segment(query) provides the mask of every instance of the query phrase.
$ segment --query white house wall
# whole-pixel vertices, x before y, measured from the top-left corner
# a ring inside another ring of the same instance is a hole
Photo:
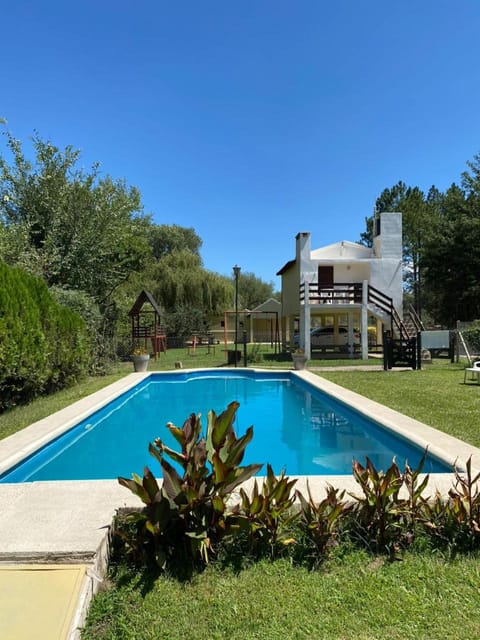
[[[334,281],[339,283],[360,282],[370,279],[370,260],[365,260],[354,262],[337,261],[333,260],[327,261],[322,259],[317,261],[313,260],[311,270],[316,271],[319,266],[334,266]]]
[[[306,351],[310,352],[309,337],[309,328],[312,314],[327,313],[327,309],[320,309],[320,305],[300,305],[299,288],[303,283],[308,290],[308,284],[318,283],[318,266],[333,266],[334,274],[334,283],[363,283],[362,328],[366,339],[366,324],[367,310],[366,299],[367,283],[385,295],[391,297],[397,311],[402,317],[403,286],[402,269],[402,214],[395,212],[380,213],[380,234],[373,238],[373,247],[368,247],[348,241],[342,241],[311,251],[309,232],[299,232],[296,237],[296,260],[286,264],[282,271],[282,316],[286,322],[282,326],[283,339],[291,337],[296,317],[298,317],[301,339],[305,340]],[[362,355],[366,354],[366,342],[362,346]],[[349,327],[352,323],[353,315],[349,313]],[[339,313],[338,307],[334,312]]]
[[[380,260],[372,260],[371,265],[371,271],[370,284],[374,287],[392,298],[393,304],[398,313],[402,318],[403,287],[402,272],[402,264],[397,260],[382,259]]]

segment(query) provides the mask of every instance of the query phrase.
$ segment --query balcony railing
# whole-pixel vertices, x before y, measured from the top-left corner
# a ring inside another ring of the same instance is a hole
[[[320,285],[313,283],[309,285],[309,304],[362,304],[362,283],[336,283],[332,285]],[[305,303],[305,284],[300,285],[300,299],[301,303]]]
[[[308,287],[310,305],[329,304],[335,305],[362,304],[363,283],[335,283],[331,285],[319,285],[316,283],[311,283]],[[408,337],[408,333],[402,320],[394,307],[392,298],[370,285],[368,285],[368,303],[375,306],[390,316],[392,325],[391,328],[401,338]],[[300,284],[300,303],[305,304],[305,284]]]

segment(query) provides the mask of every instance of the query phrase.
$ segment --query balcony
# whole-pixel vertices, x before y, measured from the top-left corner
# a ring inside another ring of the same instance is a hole
[[[332,285],[319,285],[316,283],[311,283],[308,287],[310,305],[328,304],[333,305],[362,304],[362,283],[335,283]],[[300,303],[305,304],[305,284],[300,284]]]

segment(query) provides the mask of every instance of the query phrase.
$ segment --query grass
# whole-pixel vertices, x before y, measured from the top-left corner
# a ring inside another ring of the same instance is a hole
[[[286,560],[262,561],[238,573],[212,566],[186,583],[165,576],[150,580],[147,574],[129,573],[124,569],[115,575],[113,585],[94,599],[82,640],[132,639],[139,640],[167,639],[172,640],[236,639],[240,640],[311,639],[371,640],[388,638],[392,640],[462,639],[480,637],[480,621],[477,610],[480,604],[478,559],[462,557],[446,562],[440,557],[407,555],[403,562],[385,563],[360,552],[353,552],[330,562],[317,572],[293,566]]]
[[[215,345],[215,352],[208,353],[206,347],[202,346],[198,347],[194,353],[186,348],[180,349],[169,349],[166,353],[162,353],[157,361],[150,359],[149,370],[168,370],[173,369],[176,361],[180,361],[184,368],[219,367],[228,367],[224,345]],[[289,353],[275,353],[274,348],[266,344],[248,344],[247,349],[247,367],[259,367],[292,369],[292,360]],[[356,366],[366,364],[365,361],[359,360],[334,359],[330,360],[310,360],[309,365],[313,366],[332,367],[343,365]],[[243,345],[239,345],[238,349],[241,353],[241,359],[237,366],[244,367],[244,356]],[[371,358],[367,364],[379,364],[379,360]],[[229,349],[233,349],[233,345],[229,345]]]
[[[285,560],[259,562],[237,573],[212,565],[188,581],[180,581],[171,576],[151,577],[147,572],[131,572],[124,566],[112,573],[110,584],[94,598],[82,639],[87,640],[122,639],[126,640],[181,639],[296,639],[311,638],[357,640],[461,639],[480,636],[479,558],[462,556],[447,561],[439,554],[407,554],[402,562],[389,563],[352,550],[332,559],[319,570],[310,572]],[[463,364],[436,361],[422,371],[392,372],[323,370],[319,375],[478,446],[480,439],[477,429],[480,389],[476,383],[463,384]],[[107,377],[89,380],[49,398],[42,398],[0,416],[0,438],[5,436],[131,372],[131,363],[125,363]],[[198,353],[190,357],[185,350],[172,350],[151,363],[150,370],[173,369],[175,361],[181,360],[184,368],[225,365],[224,355],[217,346],[217,354]],[[265,349],[262,362],[248,365],[293,368],[289,358],[279,362]],[[333,367],[347,364],[343,361],[310,361],[309,366]],[[352,366],[365,363],[351,360]]]

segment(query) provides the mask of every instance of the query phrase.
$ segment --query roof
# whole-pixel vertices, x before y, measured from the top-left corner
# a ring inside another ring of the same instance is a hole
[[[296,262],[296,260],[295,259],[287,262],[276,274],[277,276],[281,276],[282,275],[292,267]]]
[[[281,303],[277,300],[271,297],[250,311],[252,313],[271,312],[275,312],[279,311],[281,307]]]
[[[142,290],[134,304],[128,313],[129,316],[137,316],[140,312],[144,304],[148,302],[152,306],[154,311],[159,315],[161,315],[161,310],[151,293],[145,290]]]
[[[311,260],[336,260],[341,259],[350,260],[371,258],[373,254],[373,249],[360,244],[348,241],[342,241],[317,249],[311,251]]]

